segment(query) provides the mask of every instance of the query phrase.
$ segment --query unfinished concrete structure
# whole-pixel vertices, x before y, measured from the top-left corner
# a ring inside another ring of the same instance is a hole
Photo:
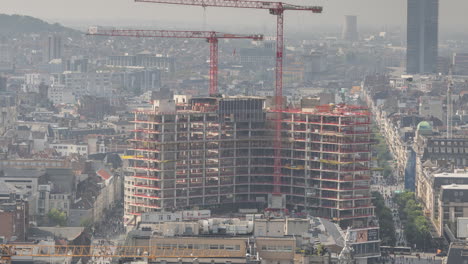
[[[125,216],[128,221],[144,212],[159,210],[169,210],[222,204],[267,207],[271,202],[274,184],[273,178],[274,160],[274,112],[270,110],[266,99],[258,97],[228,97],[224,98],[195,98],[184,104],[176,104],[173,100],[155,101],[152,110],[135,111],[135,137],[133,141],[134,155],[127,170],[133,172],[125,179]],[[281,190],[282,203],[289,209],[306,210],[313,215],[336,220],[346,226],[367,226],[374,213],[369,190],[371,149],[370,115],[368,111],[359,107],[326,105],[317,107],[282,111]]]

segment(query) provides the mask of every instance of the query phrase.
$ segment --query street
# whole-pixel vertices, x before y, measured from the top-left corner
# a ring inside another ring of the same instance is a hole
[[[404,191],[404,186],[401,182],[394,185],[390,184],[384,180],[379,181],[371,186],[371,191],[377,191],[381,193],[385,200],[385,205],[392,211],[392,215],[395,228],[396,238],[396,246],[411,247],[407,244],[404,232],[404,227],[399,216],[397,204],[393,202],[393,197],[396,191]],[[386,257],[381,257],[381,263],[408,264],[425,264],[429,263],[434,264],[438,264],[442,263],[442,257],[436,257],[434,253],[426,253],[412,252],[412,255],[393,255]]]

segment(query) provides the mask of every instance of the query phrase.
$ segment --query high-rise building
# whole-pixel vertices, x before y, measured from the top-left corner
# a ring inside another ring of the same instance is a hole
[[[424,73],[435,73],[437,68],[438,44],[438,12],[439,0],[407,0],[407,54],[406,71],[411,74]]]
[[[452,60],[453,66],[453,73],[459,75],[468,75],[468,53],[454,53],[453,56],[453,62]]]
[[[353,15],[346,15],[344,19],[344,22],[342,34],[342,38],[343,40],[352,41],[357,41],[358,39],[357,20],[357,16]]]
[[[0,76],[0,91],[6,91],[7,87],[7,78],[1,75]]]
[[[178,209],[199,206],[237,206],[268,207],[273,200],[275,159],[274,132],[276,113],[270,111],[263,97],[226,97],[221,98],[196,98],[185,104],[177,104],[172,100],[154,100],[153,110],[139,110],[134,113],[136,126],[132,149],[135,153],[130,160],[125,181],[125,216],[127,223],[144,212]],[[312,215],[335,220],[344,226],[365,227],[369,225],[374,214],[369,185],[370,177],[371,144],[370,115],[368,111],[359,107],[326,105],[294,110],[284,110],[281,114],[282,143],[281,148],[281,174],[280,189],[283,205],[290,210],[306,211]]]
[[[63,44],[62,39],[60,36],[56,35],[49,35],[46,41],[45,46],[44,54],[44,58],[46,62],[49,62],[54,59],[61,59],[63,54]]]

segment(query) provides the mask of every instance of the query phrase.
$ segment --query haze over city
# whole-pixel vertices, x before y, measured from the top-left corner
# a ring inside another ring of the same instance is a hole
[[[467,0],[293,0],[286,2],[239,0],[41,0],[0,0],[0,193],[0,264],[407,264],[468,264],[468,43]]]
[[[179,27],[184,27],[184,23],[188,23],[189,27],[203,27],[203,19],[205,11],[207,25],[216,28],[220,25],[228,26],[232,28],[241,27],[259,28],[263,27],[272,28],[275,19],[266,12],[259,10],[245,10],[214,8],[209,7],[204,10],[200,7],[166,5],[160,4],[153,5],[146,3],[136,3],[131,0],[95,0],[72,1],[50,0],[37,1],[21,0],[2,0],[2,12],[9,14],[15,14],[28,15],[41,18],[51,22],[58,22],[68,25],[78,25],[83,26],[87,23],[99,23],[118,26],[139,25],[153,26],[175,24]],[[372,27],[383,28],[387,26],[395,26],[404,27],[406,23],[406,0],[356,0],[352,1],[338,0],[304,0],[300,1],[294,0],[287,3],[306,5],[319,5],[324,7],[324,14],[316,16],[301,12],[286,12],[286,27],[307,33],[309,27],[315,29],[322,27],[341,27],[344,15],[357,15],[359,19],[359,25],[363,27]],[[467,26],[465,20],[468,2],[460,0],[445,0],[440,3],[439,17],[440,29],[457,32],[464,32]]]

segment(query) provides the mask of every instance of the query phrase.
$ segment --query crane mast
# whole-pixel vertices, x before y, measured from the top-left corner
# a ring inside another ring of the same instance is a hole
[[[167,30],[147,30],[125,29],[107,29],[99,27],[89,27],[87,35],[100,36],[113,36],[128,37],[171,38],[187,38],[206,39],[210,46],[210,70],[209,74],[210,78],[210,82],[209,95],[212,96],[218,94],[218,39],[249,39],[259,41],[263,40],[263,35],[259,34],[245,35],[247,34],[233,34],[210,31],[189,31]]]
[[[289,4],[281,2],[258,1],[238,0],[135,0],[135,2],[162,3],[166,4],[189,5],[207,7],[225,7],[238,8],[261,9],[265,9],[269,10],[269,13],[277,16],[277,32],[276,45],[275,94],[275,126],[274,149],[274,186],[273,195],[281,195],[280,187],[281,177],[281,119],[283,107],[283,99],[282,94],[283,84],[282,80],[283,68],[284,36],[283,37],[284,21],[284,11],[288,10],[303,11],[310,11],[313,13],[322,13],[323,9],[321,6],[304,6]]]

